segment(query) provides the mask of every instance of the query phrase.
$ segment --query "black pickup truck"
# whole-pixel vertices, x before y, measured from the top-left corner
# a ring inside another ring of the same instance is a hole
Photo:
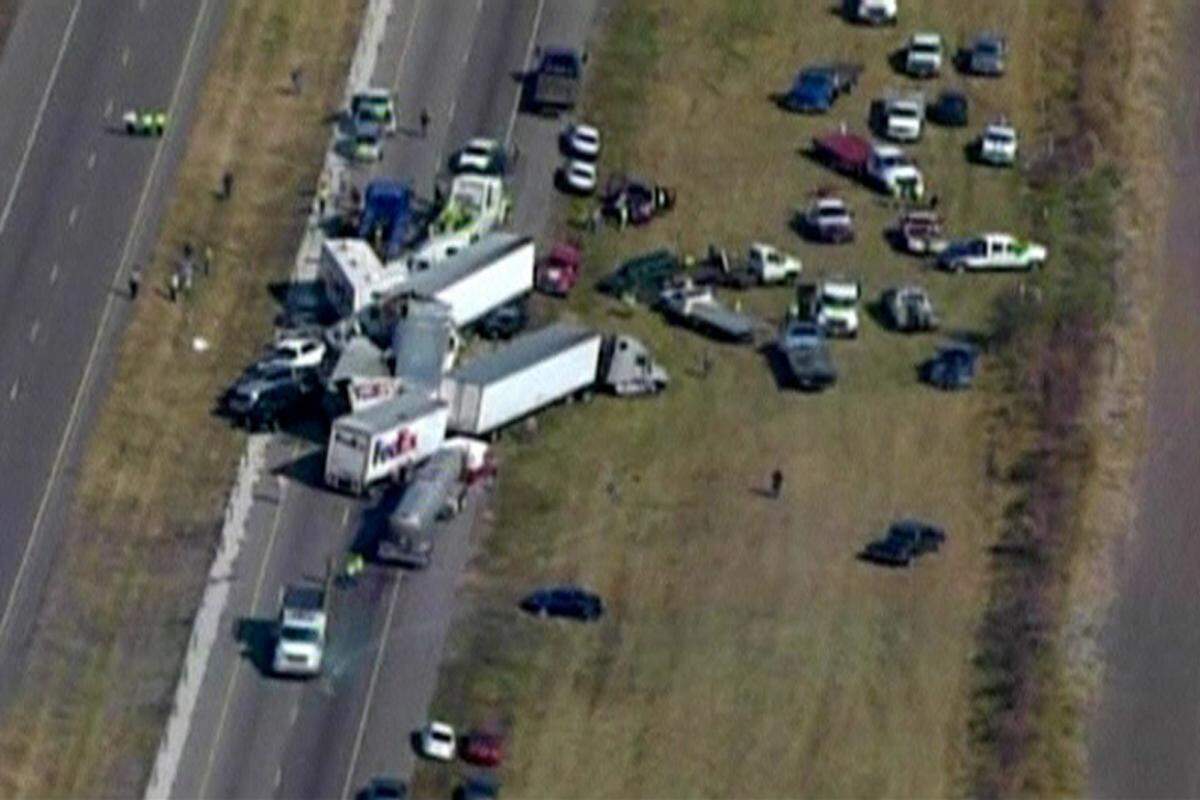
[[[523,92],[524,105],[526,110],[539,114],[555,114],[573,109],[577,102],[586,56],[574,49],[562,47],[548,47],[539,50],[535,67],[526,74]]]

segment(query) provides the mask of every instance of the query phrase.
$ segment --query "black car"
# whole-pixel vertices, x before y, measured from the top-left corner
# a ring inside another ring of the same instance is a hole
[[[385,777],[377,777],[372,780],[363,791],[358,794],[358,800],[405,800],[408,796],[408,789],[405,783],[397,779]]]
[[[956,90],[948,90],[941,93],[927,111],[927,117],[934,123],[946,127],[966,127],[969,123],[969,100],[963,92]]]
[[[496,800],[499,796],[499,785],[489,778],[474,777],[468,779],[455,790],[454,795],[455,800]]]
[[[487,340],[506,340],[520,333],[528,323],[528,310],[525,298],[519,298],[488,313],[477,325],[478,334]]]
[[[542,617],[563,617],[583,621],[596,621],[605,613],[602,599],[596,594],[580,588],[571,586],[562,586],[535,591],[521,601],[520,608],[527,613]]]
[[[964,343],[955,343],[941,347],[936,355],[922,364],[920,368],[920,376],[921,380],[939,389],[946,391],[963,390],[971,387],[977,371],[978,349]]]
[[[225,409],[233,419],[251,430],[275,428],[282,422],[295,416],[313,396],[318,384],[315,371],[280,368],[259,372],[251,372],[241,378],[224,398]]]
[[[886,566],[905,567],[910,565],[913,560],[925,554],[937,552],[946,540],[945,532],[939,527],[923,521],[909,518],[897,521],[891,524],[885,537],[869,543],[860,554],[864,560]]]

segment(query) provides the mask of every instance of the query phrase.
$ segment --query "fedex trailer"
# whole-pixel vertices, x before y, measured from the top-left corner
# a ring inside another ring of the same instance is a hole
[[[444,441],[447,423],[448,409],[445,403],[425,393],[404,393],[390,400],[339,418],[332,424],[326,457],[325,480],[329,487],[359,495],[379,481],[399,478],[439,449]]]

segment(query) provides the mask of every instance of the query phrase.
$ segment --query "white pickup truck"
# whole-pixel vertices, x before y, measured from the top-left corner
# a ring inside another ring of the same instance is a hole
[[[859,318],[857,305],[861,297],[861,285],[856,281],[840,278],[823,280],[818,284],[817,297],[816,322],[828,337],[856,338],[859,330]]]
[[[922,137],[925,114],[925,100],[920,94],[904,94],[892,96],[878,103],[878,124],[880,133],[892,141],[908,143],[917,142]]]
[[[951,242],[939,256],[938,264],[942,269],[953,272],[996,270],[1021,270],[1028,271],[1041,268],[1049,255],[1045,246],[1020,239],[1012,235],[1001,233],[987,233],[977,236]]]
[[[872,148],[867,165],[867,175],[890,195],[914,201],[921,199],[924,194],[925,188],[922,174],[911,158],[898,146],[885,144],[874,144]]]
[[[326,593],[323,588],[312,586],[288,586],[283,593],[272,666],[275,673],[283,675],[313,676],[321,674],[327,628]]]
[[[785,282],[794,279],[799,276],[802,270],[802,263],[798,257],[784,252],[769,244],[758,242],[751,244],[748,254],[747,269],[760,284],[769,284]]]

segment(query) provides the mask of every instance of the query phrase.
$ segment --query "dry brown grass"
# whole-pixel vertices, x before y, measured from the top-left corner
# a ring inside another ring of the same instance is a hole
[[[79,486],[79,513],[47,590],[22,683],[0,733],[0,794],[7,796],[71,796],[132,795],[141,791],[161,732],[221,516],[224,497],[244,440],[210,413],[217,393],[268,336],[273,307],[267,285],[287,278],[301,228],[306,190],[313,186],[329,133],[320,121],[339,101],[363,0],[237,0],[231,6],[143,293],[121,345],[116,375],[90,440]],[[195,295],[176,307],[158,295],[183,242],[212,242],[217,257],[214,277],[200,279]],[[227,166],[237,174],[234,200],[218,204],[212,193]],[[307,90],[299,99],[283,92],[291,66],[304,64]],[[213,345],[208,353],[193,353],[189,342],[199,334]]]
[[[664,398],[642,403],[605,402],[549,414],[535,443],[508,447],[495,526],[473,575],[472,610],[455,625],[450,662],[434,713],[465,722],[497,717],[513,725],[513,750],[505,790],[532,796],[942,796],[966,791],[970,655],[985,593],[986,554],[1003,500],[988,481],[989,394],[938,395],[915,384],[914,367],[936,340],[893,336],[867,318],[860,341],[834,347],[844,381],[823,397],[778,392],[763,359],[752,351],[715,347],[640,310],[627,316],[584,289],[571,300],[572,311],[597,324],[631,330],[653,346],[677,378]],[[596,278],[622,256],[665,242],[696,252],[711,240],[739,249],[758,238],[799,250],[810,273],[846,271],[862,278],[872,299],[890,283],[918,278],[931,288],[951,330],[987,331],[995,293],[1014,282],[1000,277],[953,279],[888,251],[881,232],[895,211],[802,158],[797,151],[809,138],[843,119],[862,130],[870,98],[902,83],[884,60],[910,29],[934,26],[956,43],[980,26],[1005,29],[1015,49],[1012,75],[999,82],[968,81],[977,123],[1003,110],[1028,131],[1037,119],[1039,15],[1045,4],[931,0],[905,3],[906,21],[897,32],[849,28],[818,4],[763,0],[623,3],[597,59],[588,115],[606,131],[606,168],[639,170],[679,189],[680,209],[643,231],[604,234],[589,245],[589,267]],[[957,232],[1006,227],[1033,235],[1018,175],[967,167],[962,152],[968,133],[933,129],[917,151]],[[858,58],[869,65],[859,91],[827,118],[805,119],[780,113],[768,101],[803,62],[825,58]],[[907,573],[885,573],[856,562],[852,556],[873,532],[903,512],[929,516],[948,526],[952,542],[945,553]],[[512,605],[531,586],[567,579],[595,586],[608,599],[613,613],[597,628],[545,627],[518,617]],[[787,227],[790,211],[819,185],[839,186],[859,212],[859,243],[834,249],[804,246]],[[781,289],[747,294],[746,305],[777,321],[789,301]],[[785,499],[774,503],[753,492],[777,465],[786,475]],[[706,346],[715,353],[715,372],[705,381],[691,374]],[[419,777],[422,790],[444,789],[448,774],[426,770]]]

